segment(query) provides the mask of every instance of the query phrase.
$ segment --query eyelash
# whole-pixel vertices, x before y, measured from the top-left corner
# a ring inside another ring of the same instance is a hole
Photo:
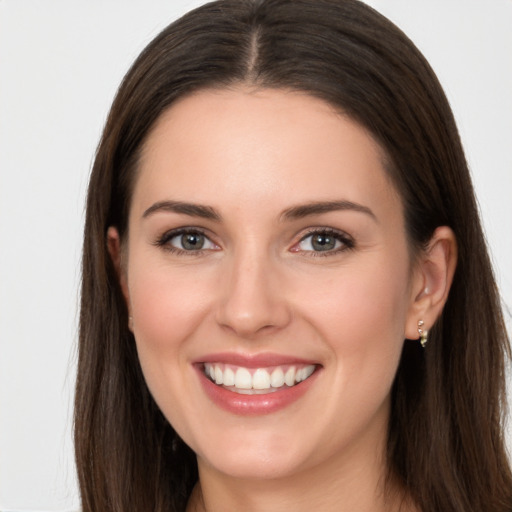
[[[158,239],[156,240],[155,245],[171,253],[181,256],[181,255],[188,256],[199,256],[210,249],[186,250],[175,247],[169,244],[172,239],[180,236],[189,234],[196,235],[202,235],[209,241],[213,243],[203,230],[199,228],[179,228],[181,229],[172,230],[165,233]]]
[[[333,238],[342,244],[340,247],[333,250],[321,251],[301,251],[300,249],[293,252],[300,252],[307,253],[309,257],[326,257],[333,256],[346,251],[353,250],[355,247],[355,243],[352,237],[350,237],[347,233],[331,228],[313,228],[307,232],[294,247],[297,246],[310,237],[317,235],[325,235]]]
[[[320,251],[308,250],[292,249],[292,252],[307,254],[310,257],[326,257],[336,255],[343,252],[355,249],[355,243],[352,237],[341,231],[336,230],[332,228],[312,228],[292,247],[296,247],[310,237],[317,235],[324,235],[333,238],[343,245],[333,250]],[[186,250],[175,247],[169,244],[170,240],[177,237],[188,234],[204,236],[210,243],[214,244],[202,229],[198,228],[179,228],[181,229],[172,230],[165,233],[157,239],[154,245],[179,256],[200,256],[211,249]]]

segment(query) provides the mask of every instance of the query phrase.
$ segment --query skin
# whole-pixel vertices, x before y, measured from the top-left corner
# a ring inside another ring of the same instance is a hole
[[[438,228],[427,250],[412,261],[405,232],[401,200],[382,167],[382,150],[362,127],[323,102],[301,93],[243,88],[202,91],[179,101],[161,116],[144,146],[129,218],[129,236],[124,248],[114,227],[108,231],[109,250],[118,268],[145,379],[158,405],[181,437],[197,453],[200,481],[189,502],[188,510],[305,511],[373,511],[416,510],[394,483],[384,492],[385,452],[391,388],[405,338],[418,339],[417,324],[422,318],[428,330],[444,305],[455,267],[456,249],[453,235],[447,227]],[[313,361],[319,366],[313,384],[299,400],[273,413],[247,417],[222,410],[205,395],[192,363],[213,352],[233,352],[243,354],[275,353]],[[179,247],[180,237],[167,238],[164,245],[156,244],[166,232],[183,227],[201,229],[208,237],[203,251],[171,251]],[[177,201],[212,207],[222,220],[161,209],[143,214],[161,201]],[[368,209],[347,208],[288,218],[283,212],[300,205],[344,200]],[[307,237],[312,228],[335,230],[343,235],[333,250],[316,252]]]

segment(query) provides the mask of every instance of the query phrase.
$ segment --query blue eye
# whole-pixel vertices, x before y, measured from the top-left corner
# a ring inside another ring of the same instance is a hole
[[[206,237],[202,234],[198,233],[186,233],[172,237],[169,243],[173,246],[183,250],[199,250],[203,249],[206,241]]]
[[[301,239],[296,247],[298,251],[313,252],[336,253],[354,247],[352,239],[343,233],[328,229],[330,230],[318,230],[310,233]]]
[[[188,229],[186,230],[175,230],[164,234],[162,238],[157,241],[157,245],[164,247],[172,252],[185,253],[199,252],[203,250],[215,250],[219,247],[211,241],[205,234],[198,230]]]

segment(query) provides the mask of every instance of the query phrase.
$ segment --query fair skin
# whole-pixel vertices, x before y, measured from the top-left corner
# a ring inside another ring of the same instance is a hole
[[[242,88],[201,92],[180,100],[161,116],[144,145],[130,210],[129,236],[123,251],[116,228],[108,229],[109,250],[118,268],[143,371],[152,396],[175,429],[197,455],[200,480],[190,500],[188,511],[344,511],[372,512],[399,510],[399,486],[384,493],[385,452],[391,388],[405,338],[417,339],[420,318],[429,329],[444,306],[455,266],[456,248],[451,230],[438,227],[427,250],[412,262],[406,238],[401,200],[383,169],[381,149],[361,126],[321,101],[301,93]],[[253,377],[256,371],[279,380],[280,371],[308,368],[312,374],[294,386],[279,382],[273,390],[265,382],[260,390],[241,390],[235,385],[215,384],[205,373],[205,362],[227,382],[227,369],[246,371]],[[401,510],[416,510],[406,498]]]

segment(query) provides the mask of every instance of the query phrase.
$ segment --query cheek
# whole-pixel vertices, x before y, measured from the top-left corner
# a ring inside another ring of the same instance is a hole
[[[404,330],[405,313],[407,309],[407,282],[406,267],[392,268],[381,265],[374,267],[370,266],[341,270],[318,286],[306,285],[299,292],[303,297],[297,299],[297,303],[307,303],[310,319],[318,318],[320,325],[347,333],[347,337],[339,342],[350,344],[351,338],[358,338],[369,333],[368,342],[379,337],[391,338],[402,337]],[[348,336],[351,332],[353,336]]]
[[[192,402],[185,400],[186,395],[183,391],[190,383],[190,353],[187,349],[188,343],[203,320],[207,307],[204,300],[209,294],[206,279],[190,278],[190,272],[172,271],[168,268],[151,264],[149,259],[145,257],[143,265],[138,265],[133,257],[133,266],[129,275],[129,293],[133,319],[133,328],[139,360],[148,388],[159,407],[175,429],[181,432],[188,432],[186,417],[197,415]]]
[[[133,270],[130,274],[129,287],[130,304],[133,312],[134,326],[139,332],[144,334],[144,339],[159,349],[173,349],[173,340],[185,339],[190,332],[200,319],[205,305],[205,299],[208,295],[208,284],[196,275],[192,277],[190,272],[171,271],[148,262],[143,265],[138,265],[134,261]]]
[[[386,266],[384,260],[378,265],[363,265],[342,271],[327,281],[320,287],[309,287],[313,292],[297,298],[297,302],[308,306],[302,307],[302,314],[328,344],[331,358],[336,364],[338,374],[335,389],[347,390],[363,399],[375,393],[379,396],[386,393],[394,378],[402,350],[408,302],[407,283],[407,263]]]
[[[405,320],[407,308],[407,284],[406,265],[402,267],[388,267],[387,273],[379,266],[373,267],[369,264],[364,270],[351,268],[349,272],[340,274],[310,296],[308,311],[303,310],[303,314],[321,335],[322,339],[329,347],[332,372],[329,386],[331,393],[323,404],[323,408],[335,411],[340,423],[346,425],[346,429],[330,433],[333,439],[356,433],[369,424],[376,415],[386,414],[389,395],[397,370],[403,345]]]
[[[140,363],[149,388],[160,406],[162,397],[173,395],[173,390],[179,390],[189,370],[188,352],[183,349],[202,321],[206,310],[205,298],[209,297],[207,281],[196,276],[192,279],[189,272],[172,271],[158,264],[153,264],[147,256],[140,265],[134,257],[132,267],[129,271],[129,294],[133,320],[133,327]]]

